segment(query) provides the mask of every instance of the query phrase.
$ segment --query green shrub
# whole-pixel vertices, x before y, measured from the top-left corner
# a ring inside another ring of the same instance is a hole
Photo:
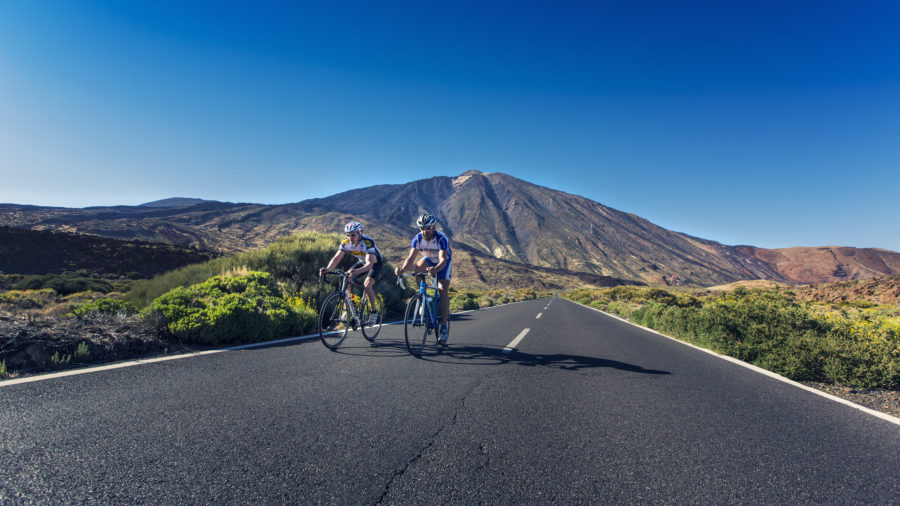
[[[114,290],[113,286],[109,281],[99,278],[87,276],[82,273],[67,273],[63,274],[29,275],[23,277],[14,284],[14,288],[20,290],[30,290],[51,289],[61,295],[67,295],[78,292],[90,291],[104,293],[108,293]]]
[[[318,269],[327,264],[337,249],[341,236],[334,234],[324,234],[313,232],[302,232],[285,237],[266,247],[181,268],[145,281],[136,281],[124,298],[140,308],[148,307],[154,299],[176,288],[201,283],[215,276],[252,271],[269,272],[281,286],[283,291],[290,294],[305,293],[312,307],[316,307],[325,296],[336,289],[331,283],[319,286]],[[390,314],[399,314],[405,307],[402,290],[397,286],[391,273],[394,269],[389,265],[384,265],[374,290],[382,296],[386,311]],[[349,268],[356,261],[346,254],[340,268]]]
[[[473,297],[472,293],[463,292],[461,293],[457,293],[451,296],[450,301],[450,309],[453,311],[462,311],[478,309],[478,305]]]
[[[778,290],[749,290],[745,288],[699,299],[687,294],[673,293],[660,289],[617,287],[598,291],[574,291],[566,296],[576,301],[587,301],[592,306],[620,315],[636,323],[737,358],[796,380],[822,381],[863,388],[900,388],[900,318],[895,310],[880,308],[873,309],[867,304],[855,304],[855,313],[843,309],[839,312],[817,312],[810,303],[799,303],[792,294]]]
[[[486,295],[482,295],[475,299],[475,303],[478,308],[485,308],[494,306],[496,304],[493,299]]]
[[[853,307],[862,309],[873,308],[877,306],[877,304],[871,301],[865,300],[856,300],[848,302],[845,301],[841,303],[841,306],[847,305]]]
[[[89,358],[90,354],[88,346],[86,342],[82,341],[83,342],[79,343],[73,356],[76,360],[81,361],[87,360]]]
[[[12,290],[0,293],[0,305],[8,306],[10,308],[19,310],[36,309],[41,308],[50,303],[56,301],[56,292],[51,289],[47,288],[38,290]]]
[[[514,300],[517,301],[532,300],[537,298],[538,296],[536,292],[533,288],[521,288],[516,290],[514,296]]]
[[[137,310],[132,303],[118,299],[106,298],[102,298],[81,304],[74,308],[70,315],[75,316],[84,316],[91,313],[108,314],[120,314],[131,315],[137,313]]]
[[[55,368],[64,366],[70,364],[72,356],[68,354],[62,356],[57,350],[50,358],[51,366]]]
[[[305,285],[318,285],[318,268],[326,264],[336,250],[339,242],[339,236],[334,234],[322,234],[311,232],[305,232],[285,237],[264,248],[219,258],[174,270],[145,281],[136,281],[125,299],[134,303],[136,307],[146,307],[156,298],[173,289],[201,283],[213,277],[244,271],[269,272],[276,280],[285,284],[285,291],[292,293],[302,292],[312,293],[316,290]]]
[[[672,294],[664,290],[656,288],[652,288],[646,292],[646,296],[647,300],[653,301],[655,303],[663,305],[677,305],[677,298]]]
[[[315,312],[304,303],[288,303],[282,296],[279,288],[271,274],[263,272],[250,272],[243,276],[215,276],[204,282],[186,287],[179,287],[155,299],[151,307],[165,317],[169,331],[175,336],[187,342],[210,344],[263,341],[293,333],[302,333],[311,328],[315,321]]]

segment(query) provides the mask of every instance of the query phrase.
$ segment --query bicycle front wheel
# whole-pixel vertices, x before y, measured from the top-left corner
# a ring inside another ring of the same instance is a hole
[[[368,341],[373,342],[381,329],[383,321],[383,302],[380,294],[376,294],[375,300],[373,304],[375,308],[374,313],[368,302],[368,295],[364,294],[362,301],[361,317],[363,326],[362,331],[363,335]],[[373,314],[375,317],[374,323],[369,323]]]
[[[420,356],[423,350],[428,334],[428,311],[423,296],[420,294],[411,298],[406,309],[404,321],[404,330],[406,343],[409,353],[415,356]]]
[[[319,335],[322,342],[327,348],[334,350],[338,348],[346,337],[349,330],[349,321],[352,317],[349,312],[344,299],[341,293],[333,293],[327,297],[320,308],[319,317]]]

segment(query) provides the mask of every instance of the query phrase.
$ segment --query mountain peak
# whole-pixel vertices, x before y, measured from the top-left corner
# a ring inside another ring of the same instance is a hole
[[[453,179],[453,184],[454,188],[457,188],[468,180],[475,176],[481,176],[491,174],[489,173],[485,173],[481,171],[473,169],[465,172],[459,176]]]

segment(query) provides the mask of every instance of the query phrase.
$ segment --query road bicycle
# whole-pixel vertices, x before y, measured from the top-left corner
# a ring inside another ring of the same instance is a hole
[[[327,348],[335,350],[340,346],[351,330],[361,329],[363,335],[366,340],[373,342],[381,329],[383,321],[384,310],[382,297],[376,294],[374,307],[376,316],[374,324],[369,325],[370,315],[373,314],[365,290],[362,290],[362,295],[358,296],[352,292],[351,287],[362,285],[356,280],[351,279],[347,272],[339,270],[324,272],[324,276],[334,275],[339,276],[339,288],[325,298],[319,310],[318,325],[320,339]]]
[[[418,281],[418,291],[408,302],[404,319],[404,331],[407,348],[410,354],[420,357],[429,335],[434,334],[437,344],[446,347],[446,340],[441,340],[439,331],[442,321],[440,306],[440,293],[434,276],[426,273],[411,273],[398,276],[398,284],[404,288],[401,278],[407,276],[415,276]],[[447,325],[449,336],[449,327],[450,323],[448,320]]]

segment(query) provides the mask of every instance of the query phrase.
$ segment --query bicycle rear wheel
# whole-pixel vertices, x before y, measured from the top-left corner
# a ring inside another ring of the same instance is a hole
[[[327,348],[334,350],[338,348],[346,337],[349,330],[349,321],[352,317],[349,312],[344,299],[341,293],[333,293],[327,297],[320,308],[319,317],[319,335],[322,342]]]
[[[380,294],[376,294],[374,305],[377,310],[373,313],[368,300],[368,295],[365,293],[362,300],[361,317],[363,325],[362,330],[363,335],[368,341],[373,342],[381,329],[383,321],[383,302]],[[372,325],[367,324],[372,314],[376,315],[376,323]]]
[[[411,298],[406,309],[404,321],[404,331],[406,343],[409,353],[415,356],[420,356],[423,350],[429,332],[428,321],[429,316],[427,307],[421,294],[418,294]]]

